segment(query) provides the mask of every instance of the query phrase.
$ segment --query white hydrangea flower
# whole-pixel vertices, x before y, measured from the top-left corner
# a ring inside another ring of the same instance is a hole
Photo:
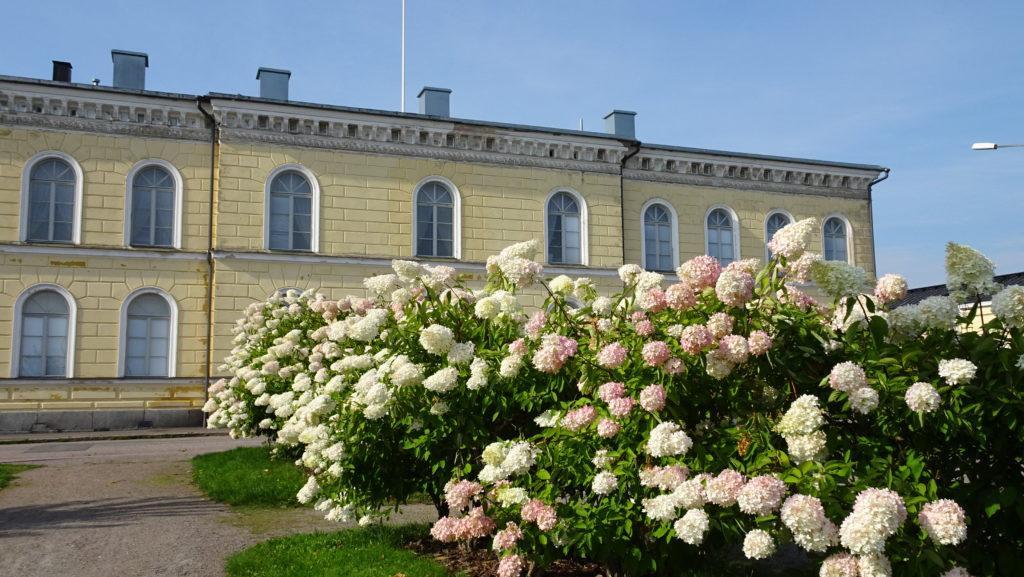
[[[433,324],[421,330],[419,341],[424,350],[429,353],[440,356],[447,354],[454,343],[454,333],[450,328],[437,324]]]
[[[807,435],[819,429],[824,423],[824,415],[819,405],[818,397],[811,395],[802,395],[792,403],[790,407],[776,426],[775,430],[785,437],[799,435]]]
[[[805,435],[792,435],[783,437],[787,443],[787,453],[795,464],[799,464],[809,461],[823,461],[827,455],[827,437],[823,431],[818,430]]]
[[[610,298],[601,296],[595,299],[592,304],[591,307],[595,315],[605,317],[611,314],[613,303]]]
[[[879,403],[879,395],[876,389],[869,387],[861,387],[849,393],[849,400],[852,409],[861,414],[867,414],[876,409]]]
[[[426,378],[423,382],[423,386],[428,390],[439,393],[447,392],[453,389],[457,385],[458,371],[455,367],[445,367]]]
[[[456,343],[452,345],[448,353],[448,363],[455,365],[460,365],[468,363],[473,359],[475,348],[475,344],[472,342],[465,342],[461,343]]]
[[[968,360],[957,358],[940,361],[938,367],[939,376],[945,379],[948,384],[953,385],[958,385],[966,383],[973,379],[977,370],[977,366]]]
[[[1018,285],[1012,285],[1007,287],[992,297],[991,304],[991,309],[993,314],[1002,321],[1005,326],[1010,327],[1015,327],[1024,329],[1024,286]]]
[[[775,551],[775,543],[771,536],[765,531],[761,529],[754,529],[746,534],[743,544],[743,551],[745,556],[750,559],[760,560],[770,557]]]
[[[488,382],[487,377],[487,365],[485,360],[479,357],[475,357],[470,365],[470,376],[466,384],[468,390],[478,390],[487,386]]]
[[[866,272],[862,268],[854,266],[842,261],[830,261],[822,260],[814,262],[811,268],[811,274],[814,281],[829,295],[834,298],[840,298],[858,296],[865,287],[867,280]]]
[[[703,542],[704,536],[710,526],[710,520],[706,512],[702,509],[690,509],[680,518],[674,523],[673,527],[678,538],[691,545],[699,545]]]
[[[552,293],[564,295],[571,293],[574,287],[574,282],[568,275],[559,275],[550,281],[549,288]]]
[[[608,471],[601,471],[596,474],[592,484],[592,491],[598,495],[605,495],[609,494],[617,488],[618,484],[618,480],[615,475]]]
[[[651,432],[646,446],[649,454],[655,457],[671,456],[684,454],[692,447],[692,441],[679,425],[673,422],[663,422],[656,426]]]
[[[936,389],[930,383],[918,382],[910,386],[905,393],[905,400],[908,407],[913,411],[920,414],[930,413],[938,409],[941,403],[941,397]]]

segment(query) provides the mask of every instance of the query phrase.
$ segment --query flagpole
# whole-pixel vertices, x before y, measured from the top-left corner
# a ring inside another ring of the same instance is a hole
[[[406,0],[402,0],[402,34],[401,49],[402,53],[401,58],[401,112],[405,113],[406,75]]]

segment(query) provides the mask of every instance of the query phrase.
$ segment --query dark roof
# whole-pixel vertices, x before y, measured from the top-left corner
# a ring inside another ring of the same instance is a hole
[[[949,292],[945,284],[911,289],[907,291],[907,296],[902,299],[891,304],[891,308],[896,308],[902,306],[917,304],[927,298],[935,296],[948,296]],[[995,276],[993,280],[1003,286],[1016,285],[1024,285],[1024,271]],[[991,295],[986,295],[982,300],[988,300]]]

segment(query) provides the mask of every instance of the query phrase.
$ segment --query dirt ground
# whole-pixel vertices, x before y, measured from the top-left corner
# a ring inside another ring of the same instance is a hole
[[[197,454],[227,450],[238,446],[255,445],[256,441],[236,441],[225,436],[189,438],[85,441],[0,445],[0,463],[30,463],[44,466],[21,473],[13,484],[0,491],[0,576],[5,577],[151,577],[155,576],[222,577],[225,559],[236,551],[269,538],[293,533],[337,530],[345,526],[325,521],[310,509],[235,509],[207,500],[191,483],[190,458]],[[394,522],[423,522],[435,518],[432,505],[411,505]]]

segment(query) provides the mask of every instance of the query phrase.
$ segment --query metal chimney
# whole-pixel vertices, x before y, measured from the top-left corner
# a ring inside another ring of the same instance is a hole
[[[420,92],[418,96],[419,102],[419,113],[430,116],[446,117],[450,117],[450,95],[452,91],[446,88],[424,87]]]
[[[289,98],[289,81],[291,72],[287,70],[259,67],[256,79],[260,81],[260,97],[268,99],[287,101]]]
[[[72,80],[72,64],[68,62],[58,61],[52,61],[53,66],[52,77],[52,81],[66,82],[70,83]]]
[[[113,87],[140,90],[145,90],[145,72],[148,67],[148,55],[144,53],[119,50],[112,50],[113,70]]]
[[[605,129],[607,133],[615,135],[622,138],[635,139],[635,120],[636,112],[621,110],[614,110],[604,117],[605,123]]]

